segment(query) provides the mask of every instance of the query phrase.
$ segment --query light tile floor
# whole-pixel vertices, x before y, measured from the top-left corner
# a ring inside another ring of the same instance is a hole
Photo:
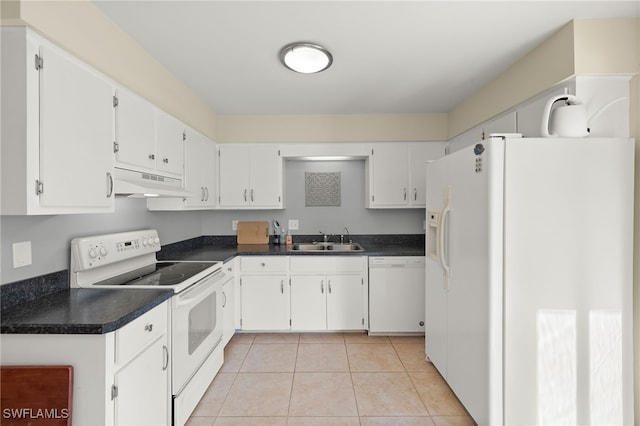
[[[225,350],[225,363],[188,421],[187,426],[220,425],[360,425],[364,426],[383,425],[465,425],[474,425],[473,421],[431,363],[424,360],[424,337],[372,337],[362,333],[293,333],[289,334],[236,334]]]

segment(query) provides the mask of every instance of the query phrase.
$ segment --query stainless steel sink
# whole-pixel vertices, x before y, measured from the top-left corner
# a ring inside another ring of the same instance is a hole
[[[321,251],[326,249],[326,245],[321,245],[309,243],[298,243],[296,244],[292,244],[290,249],[294,251]]]
[[[312,252],[323,251],[325,252],[334,251],[346,252],[351,251],[363,251],[364,249],[360,244],[356,243],[343,244],[333,243],[296,243],[291,246],[290,250],[295,251],[314,251]]]
[[[348,244],[337,244],[331,245],[327,247],[327,250],[332,251],[363,251],[364,249],[360,244],[356,243],[352,243]]]

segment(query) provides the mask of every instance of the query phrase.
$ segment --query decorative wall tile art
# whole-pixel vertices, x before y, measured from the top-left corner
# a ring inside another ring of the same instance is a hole
[[[341,176],[340,172],[305,172],[305,206],[341,206]]]

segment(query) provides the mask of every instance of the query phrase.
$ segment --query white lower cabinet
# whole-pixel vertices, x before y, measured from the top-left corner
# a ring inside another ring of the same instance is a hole
[[[170,301],[166,301],[118,330],[105,334],[1,334],[0,356],[4,365],[72,365],[74,369],[72,419],[74,425],[171,425],[171,399],[169,333]]]
[[[115,373],[114,384],[117,394],[114,399],[114,425],[163,425],[168,423],[167,415],[170,409],[170,401],[166,395],[171,393],[166,374],[159,374],[159,371],[167,371],[168,363],[167,342],[160,337],[128,363]]]
[[[290,329],[288,270],[287,257],[283,256],[247,256],[240,259],[241,269],[240,283],[241,295],[241,326],[244,331],[278,331]]]
[[[222,345],[226,346],[235,333],[235,271],[235,259],[223,265],[225,276],[223,287],[223,299],[222,303],[223,313],[223,336]]]
[[[359,257],[351,256],[347,257],[333,256],[326,257],[304,256],[290,256],[291,313],[291,329],[298,331],[343,330],[361,330],[367,327],[367,303],[366,257]]]

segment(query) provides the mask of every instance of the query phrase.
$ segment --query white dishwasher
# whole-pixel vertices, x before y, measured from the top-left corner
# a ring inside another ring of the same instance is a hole
[[[388,256],[386,257],[369,257],[369,334],[399,334],[424,333],[425,307],[425,256]]]

